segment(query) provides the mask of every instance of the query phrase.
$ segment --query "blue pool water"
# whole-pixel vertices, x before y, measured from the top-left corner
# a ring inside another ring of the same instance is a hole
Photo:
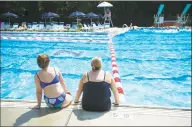
[[[180,31],[174,32],[145,29],[141,29],[139,30],[131,31],[118,35],[113,38],[114,47],[121,80],[125,94],[127,104],[159,106],[191,107],[191,31]],[[52,34],[54,33],[43,34],[3,33],[1,43],[1,98],[6,99],[35,99],[35,87],[33,79],[35,73],[39,71],[36,62],[37,54],[42,53],[50,54],[51,60],[51,65],[60,68],[68,88],[74,97],[79,81],[82,75],[82,73],[90,70],[90,61],[92,57],[97,56],[102,57],[104,70],[107,71],[112,72],[110,53],[108,45],[107,34],[105,33],[86,33]],[[34,41],[30,40],[26,41],[22,40],[25,37],[35,37],[62,37],[57,41],[53,41],[48,39],[45,41],[38,40]],[[17,37],[12,40],[5,39],[8,37]],[[72,40],[74,41],[69,43],[69,39]],[[19,36],[21,40],[16,40]]]
[[[36,36],[36,37],[40,36],[59,37],[66,37],[70,38],[70,41],[77,41],[79,42],[70,42],[66,40],[54,41],[31,41],[11,40],[3,39],[1,45],[2,47],[1,52],[2,50],[1,79],[1,98],[8,99],[36,99],[35,92],[35,87],[33,78],[35,73],[39,71],[36,61],[37,55],[41,53],[47,53],[51,58],[51,65],[58,67],[61,71],[66,83],[67,87],[71,92],[74,96],[78,85],[79,81],[83,73],[90,70],[90,61],[92,57],[97,56],[102,57],[104,70],[111,71],[111,64],[109,56],[107,33],[79,34],[78,33],[60,34],[15,34],[16,33],[10,34],[2,34],[2,38],[7,37],[32,37]],[[81,38],[85,38],[93,41],[91,42],[85,40],[85,42],[79,41]],[[102,40],[104,41],[97,41]]]
[[[129,31],[123,34],[121,34],[113,38],[114,46],[116,53],[117,63],[119,67],[119,71],[121,79],[125,92],[127,103],[131,104],[144,105],[166,106],[185,107],[191,107],[191,31],[165,30],[160,30],[140,29],[142,30]]]

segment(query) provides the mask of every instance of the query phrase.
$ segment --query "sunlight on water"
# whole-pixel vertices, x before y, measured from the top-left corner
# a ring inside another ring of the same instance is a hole
[[[191,107],[191,31],[171,30],[164,30],[140,29],[135,31],[129,31],[123,34],[121,34],[113,38],[113,41],[115,45],[117,61],[122,82],[125,93],[127,103],[131,104],[155,106],[161,106],[184,107]]]

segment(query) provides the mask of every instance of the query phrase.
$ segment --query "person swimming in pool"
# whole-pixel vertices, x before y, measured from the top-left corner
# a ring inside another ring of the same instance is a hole
[[[41,107],[42,93],[42,89],[44,92],[44,99],[48,107],[64,108],[65,107],[69,105],[72,101],[72,97],[67,89],[62,75],[59,69],[54,67],[49,66],[50,60],[49,56],[45,54],[40,54],[42,55],[38,55],[37,59],[37,63],[39,67],[40,69],[41,67],[41,71],[35,74],[34,79],[36,86],[36,92],[37,102],[38,104],[33,108],[39,108]]]
[[[79,101],[79,99],[83,91],[82,102],[82,107],[84,110],[97,111],[107,111],[111,109],[111,101],[110,96],[111,98],[111,93],[110,89],[111,89],[114,95],[115,100],[114,104],[119,104],[119,97],[115,82],[114,78],[112,77],[110,73],[106,72],[101,69],[102,65],[102,61],[101,58],[97,57],[94,57],[91,62],[92,71],[84,73],[83,76],[80,81],[78,90],[75,98],[74,103],[78,103]]]

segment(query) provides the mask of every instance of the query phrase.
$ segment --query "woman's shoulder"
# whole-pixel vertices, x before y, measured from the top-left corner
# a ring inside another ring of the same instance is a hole
[[[82,78],[81,79],[83,83],[86,83],[87,81],[87,76],[88,72],[84,72],[82,75]]]
[[[40,71],[39,71],[35,73],[34,76],[35,79],[39,77],[38,75],[40,74]]]
[[[111,80],[112,76],[111,75],[108,71],[104,71],[105,73],[105,81],[110,84],[111,84]]]
[[[89,72],[84,72],[82,75],[83,78],[87,77],[87,76]]]
[[[92,75],[92,71],[87,71],[89,72],[84,72],[83,74],[83,78],[86,78],[90,76],[88,75]]]

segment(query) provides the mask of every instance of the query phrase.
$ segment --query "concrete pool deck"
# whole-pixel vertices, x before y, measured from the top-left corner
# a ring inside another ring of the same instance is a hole
[[[126,105],[112,106],[111,110],[107,112],[91,112],[82,110],[81,105],[79,104],[71,104],[68,108],[60,109],[53,109],[47,108],[44,102],[42,104],[42,108],[38,109],[29,108],[36,105],[36,101],[31,101],[5,100],[1,100],[1,126],[191,126],[191,109],[163,108],[165,107],[152,107],[136,106]]]

